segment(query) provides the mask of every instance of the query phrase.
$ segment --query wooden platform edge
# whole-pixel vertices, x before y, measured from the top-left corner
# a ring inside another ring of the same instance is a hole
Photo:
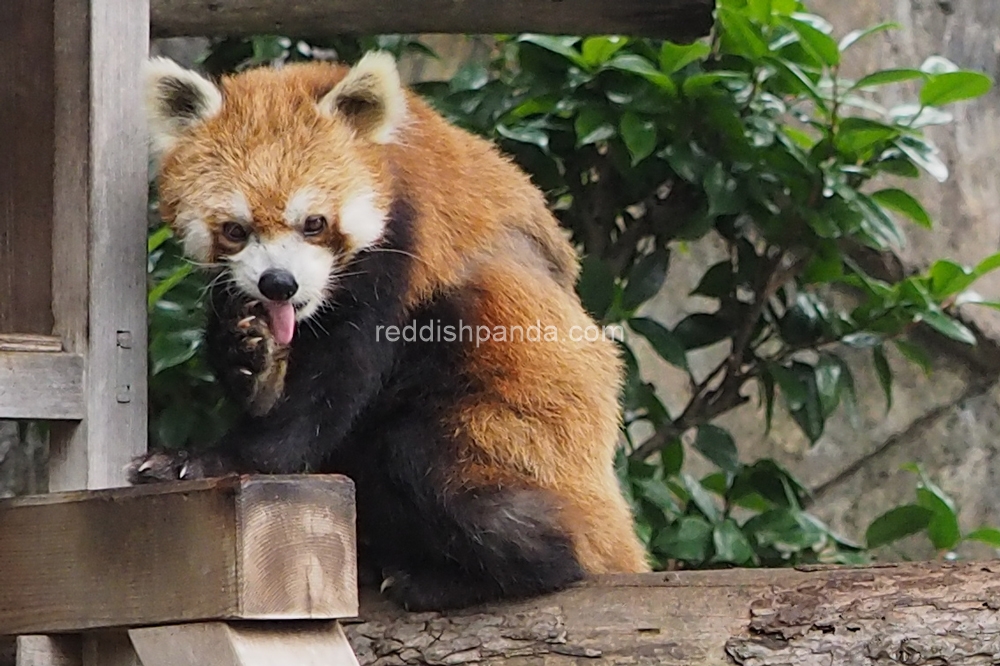
[[[506,666],[656,664],[664,666],[779,666],[885,666],[891,664],[993,664],[1000,651],[1000,569],[999,561],[955,564],[928,563],[856,568],[818,568],[811,570],[734,570],[602,577],[557,594],[523,602],[450,613],[407,614],[367,589],[362,596],[361,617],[345,629],[361,665],[404,663],[408,665],[494,663]]]
[[[709,33],[713,22],[714,0],[575,0],[571,3],[523,0],[415,0],[405,3],[373,3],[366,0],[299,0],[292,4],[281,0],[151,0],[151,32],[155,37],[272,34],[319,37],[335,34],[425,33],[508,34],[523,32],[539,32],[561,34],[616,34],[656,36],[680,42],[690,42]]]
[[[65,492],[0,501],[0,635],[43,634],[221,620],[329,620],[356,616],[358,607],[353,483],[344,476],[253,476],[90,491]]]

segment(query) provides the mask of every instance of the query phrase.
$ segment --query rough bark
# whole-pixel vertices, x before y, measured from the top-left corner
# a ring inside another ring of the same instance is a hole
[[[744,570],[605,577],[541,599],[452,613],[406,614],[371,593],[362,594],[361,619],[345,628],[362,666],[493,664],[516,666],[587,664],[604,665],[716,666],[738,664],[746,666],[887,666],[899,663],[914,666],[988,665],[1000,662],[1000,564],[940,564],[936,563],[857,568],[817,568],[806,570]]]

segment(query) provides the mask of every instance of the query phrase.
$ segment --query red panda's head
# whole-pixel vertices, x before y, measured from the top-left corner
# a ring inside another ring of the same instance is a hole
[[[177,233],[190,259],[225,269],[238,289],[266,304],[277,340],[290,342],[296,322],[314,315],[327,299],[344,267],[357,252],[377,244],[384,234],[393,193],[384,155],[385,145],[394,141],[407,116],[407,100],[394,62],[388,54],[370,53],[352,68],[316,63],[250,70],[215,83],[164,58],[151,59],[147,66],[146,91],[151,151],[159,165],[158,180],[161,215]]]

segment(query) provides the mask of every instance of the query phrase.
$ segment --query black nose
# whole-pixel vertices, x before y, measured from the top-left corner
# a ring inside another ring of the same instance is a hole
[[[268,299],[274,301],[286,301],[292,297],[298,289],[298,285],[294,277],[289,271],[277,269],[269,269],[262,274],[258,282],[258,287],[263,296]]]

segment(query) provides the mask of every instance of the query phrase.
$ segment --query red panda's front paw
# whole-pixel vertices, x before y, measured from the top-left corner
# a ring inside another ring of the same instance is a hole
[[[272,408],[282,394],[287,363],[287,347],[277,344],[268,324],[262,308],[258,302],[250,302],[236,313],[227,330],[228,338],[225,345],[227,351],[225,367],[227,376],[223,378],[248,410],[255,415],[265,414]]]
[[[225,460],[215,455],[196,456],[184,451],[157,451],[134,459],[126,468],[126,476],[130,484],[135,485],[183,480],[192,480],[226,475],[232,471],[232,465],[227,464]]]

